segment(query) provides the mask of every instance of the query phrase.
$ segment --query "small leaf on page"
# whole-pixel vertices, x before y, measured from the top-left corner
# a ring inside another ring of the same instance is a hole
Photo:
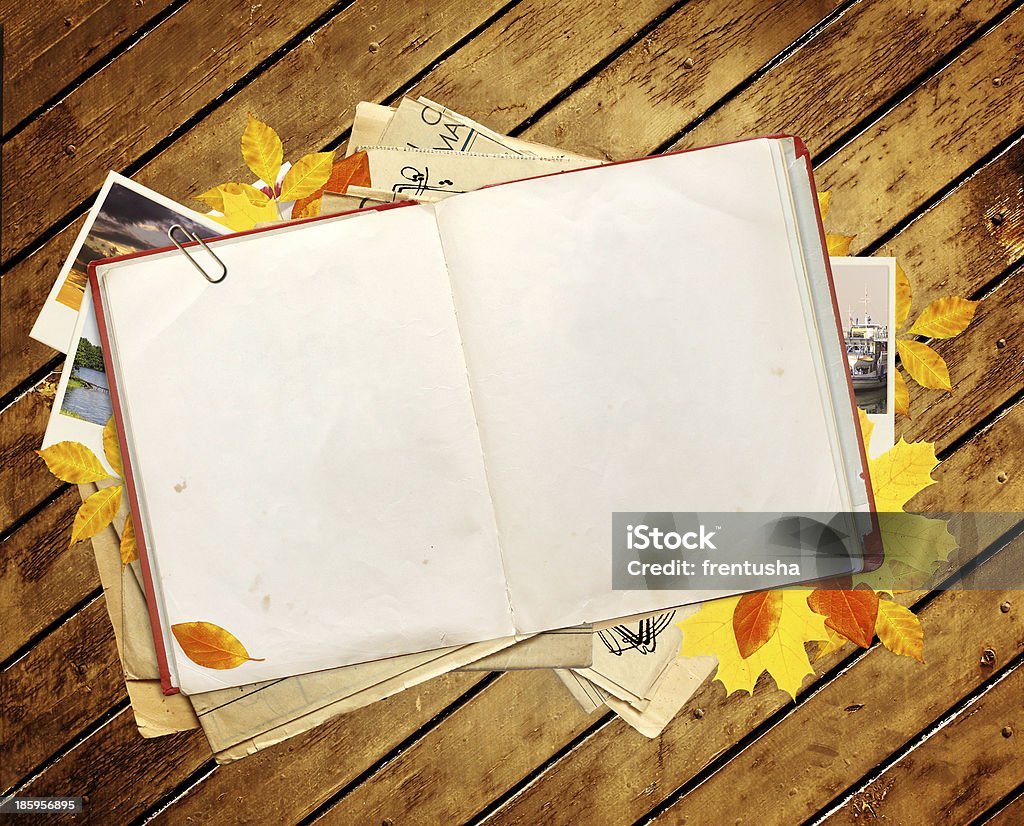
[[[71,545],[94,536],[112,522],[120,507],[122,495],[122,486],[114,485],[102,489],[94,493],[85,500],[76,514],[72,528]]]
[[[186,655],[190,660],[203,667],[222,670],[236,668],[249,661],[260,662],[264,660],[251,658],[243,644],[232,634],[225,629],[213,623],[202,621],[175,624],[171,626],[172,633]]]
[[[36,452],[44,461],[52,474],[62,481],[73,484],[80,484],[100,481],[110,478],[110,474],[91,450],[81,443],[68,441],[63,441]]]

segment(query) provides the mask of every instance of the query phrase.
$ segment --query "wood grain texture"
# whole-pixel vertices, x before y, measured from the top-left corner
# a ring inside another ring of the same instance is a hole
[[[313,812],[320,804],[350,784],[383,755],[387,754],[486,676],[482,673],[451,673],[376,704],[339,717],[300,736],[235,763],[219,766],[191,788],[171,807],[151,821],[156,824],[191,822],[207,824],[264,823],[296,823]],[[227,798],[233,802],[230,808],[223,804]]]
[[[130,823],[157,803],[171,790],[210,761],[209,744],[198,730],[145,740],[140,735],[130,708],[126,708],[100,727],[95,734],[79,743],[18,790],[19,796],[83,796],[85,800],[85,815],[76,817],[76,821],[113,826]],[[32,815],[32,822],[67,822],[67,818]],[[229,801],[221,804],[230,809]]]
[[[55,391],[58,375],[49,376],[0,412],[0,526],[0,533],[5,532],[33,507],[66,485],[48,472],[43,460],[34,452],[41,446]]]
[[[1017,789],[1018,795],[1005,804],[1002,808],[993,814],[989,819],[985,821],[986,826],[1017,826],[1024,821],[1024,785]]]
[[[333,4],[331,0],[309,0],[300,4],[255,4],[245,0],[229,0],[219,3],[190,3],[29,125],[3,146],[4,179],[3,183],[4,213],[2,257],[4,261],[98,190],[109,169],[120,170],[143,154],[273,53]],[[41,192],[54,192],[57,197],[39,198]]]
[[[358,786],[317,821],[323,824],[406,822],[410,817],[419,823],[464,823],[502,794],[592,724],[594,719],[583,712],[550,669],[505,673],[453,715],[444,725],[435,729],[383,768],[371,781]]]
[[[837,680],[827,684],[691,792],[683,796],[653,822],[672,823],[684,815],[688,824],[717,822],[717,814],[730,807],[766,813],[769,823],[795,823],[813,815],[849,786],[851,778],[860,777],[926,727],[940,719],[945,711],[1024,651],[1024,612],[1001,613],[999,604],[1016,596],[1010,591],[945,591],[919,613],[927,631],[924,666],[909,658],[894,656],[878,644]],[[995,652],[991,665],[981,660],[987,648]],[[770,778],[770,782],[748,782],[755,777]],[[1015,544],[1024,548],[1024,538]]]
[[[7,790],[34,767],[58,751],[60,747],[127,696],[113,632],[104,602],[101,596],[55,630],[23,657],[0,673],[0,719],[4,736],[4,755],[0,765],[0,789]]]
[[[35,518],[22,526],[0,545],[0,662],[4,661],[67,611],[100,587],[91,544],[85,541],[69,549],[68,542],[74,517],[82,501],[76,488],[70,487]]]
[[[969,823],[1000,800],[1007,789],[1024,782],[1024,765],[1019,738],[1024,731],[1024,667],[1018,666],[999,682],[885,771],[883,775],[858,792],[822,822],[828,826],[863,823],[867,818],[895,823],[928,822]]]
[[[150,0],[146,2],[119,2],[108,0],[72,1],[37,3],[6,0],[0,5],[0,18],[4,26],[4,47],[3,133],[7,132],[69,85],[85,70],[102,63],[105,56],[128,41],[143,26],[171,5],[172,0]]]

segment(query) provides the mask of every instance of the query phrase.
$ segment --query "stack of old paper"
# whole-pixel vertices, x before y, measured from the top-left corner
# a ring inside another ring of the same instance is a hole
[[[143,735],[151,737],[201,726],[219,762],[228,762],[287,739],[343,713],[358,709],[452,670],[502,670],[552,668],[587,712],[606,706],[647,737],[657,736],[716,666],[713,658],[678,658],[681,636],[677,623],[696,608],[692,606],[651,616],[626,618],[600,627],[576,627],[538,634],[526,639],[507,638],[380,660],[260,683],[187,696],[163,694],[138,561],[122,558],[124,513],[92,540],[136,720]],[[425,98],[404,99],[395,108],[360,102],[345,155],[366,152],[371,184],[323,194],[321,214],[338,213],[397,200],[433,201],[488,185],[595,165],[599,161],[502,135]],[[73,354],[58,389],[44,447],[62,441],[80,441],[103,456],[110,403],[102,398],[106,385],[101,371],[87,366],[98,344],[88,295],[83,303],[84,269],[88,261],[165,245],[168,219],[205,238],[217,235],[224,227],[131,182],[111,175],[33,331],[33,336]],[[83,498],[96,492],[96,485],[81,485]]]

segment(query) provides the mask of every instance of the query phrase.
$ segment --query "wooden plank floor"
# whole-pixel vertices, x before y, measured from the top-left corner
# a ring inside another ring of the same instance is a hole
[[[0,0],[5,31],[0,343],[0,793],[86,795],[88,823],[399,823],[588,824],[762,822],[1021,823],[1024,811],[1024,592],[1005,591],[997,573],[1024,560],[1021,530],[986,532],[971,576],[987,588],[915,596],[926,630],[926,666],[881,650],[841,650],[819,663],[816,680],[792,703],[770,688],[726,698],[720,684],[706,683],[659,739],[648,741],[608,714],[584,715],[548,672],[448,675],[232,765],[217,768],[200,733],[143,741],[134,727],[89,547],[66,548],[78,492],[52,479],[36,456],[62,358],[26,335],[108,169],[116,169],[182,202],[222,180],[247,179],[236,145],[249,111],[279,130],[288,156],[343,144],[358,100],[393,102],[404,93],[427,95],[503,131],[613,160],[775,131],[798,133],[812,150],[820,187],[834,190],[829,226],[856,235],[854,253],[897,255],[914,283],[914,313],[942,294],[986,299],[967,333],[936,345],[955,377],[953,394],[911,388],[912,420],[897,423],[900,435],[937,443],[939,481],[912,504],[936,510],[1024,511],[1024,4],[1019,0],[488,0],[393,3],[311,0],[287,5],[230,0],[157,0],[32,3]]]

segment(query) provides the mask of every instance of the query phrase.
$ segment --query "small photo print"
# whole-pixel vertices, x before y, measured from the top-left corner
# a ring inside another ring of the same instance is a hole
[[[112,405],[98,329],[95,314],[90,312],[86,318],[71,367],[71,371],[59,412],[65,416],[89,422],[101,426],[105,425],[112,414]]]
[[[115,181],[111,186],[56,296],[57,301],[75,311],[79,309],[88,279],[88,264],[94,261],[169,246],[170,242],[166,234],[169,227],[178,223],[188,232],[205,239],[220,234],[189,217]]]
[[[842,320],[847,361],[858,407],[871,414],[888,414],[890,405],[889,392],[889,359],[890,279],[888,269],[885,265],[872,267],[868,266],[844,273],[845,277],[836,279],[837,300]]]
[[[225,234],[227,228],[210,218],[187,208],[112,171],[108,176],[31,330],[31,337],[59,351],[74,355],[72,338],[87,285],[89,264],[98,260],[167,247],[172,244],[166,233],[175,224],[203,239]]]

